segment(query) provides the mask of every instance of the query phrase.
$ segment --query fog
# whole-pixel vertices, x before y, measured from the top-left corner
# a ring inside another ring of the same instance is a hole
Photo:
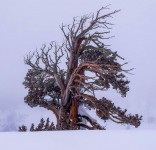
[[[107,42],[111,45],[111,49],[118,52],[128,63],[127,68],[136,68],[132,71],[134,75],[128,75],[129,80],[131,81],[130,86],[130,91],[125,99],[121,98],[120,95],[113,91],[106,93],[100,93],[99,96],[105,95],[110,98],[114,99],[114,102],[121,106],[128,108],[129,112],[138,113],[144,116],[144,122],[148,123],[149,128],[156,124],[156,100],[155,102],[156,92],[155,88],[156,82],[156,66],[155,58],[156,52],[155,38],[156,30],[156,11],[155,9],[156,1],[152,0],[133,0],[129,1],[115,0],[98,0],[94,1],[84,0],[75,1],[69,0],[29,0],[25,1],[17,0],[12,1],[10,0],[1,0],[0,3],[0,76],[0,131],[11,131],[16,130],[18,126],[24,123],[28,124],[30,123],[39,121],[41,117],[52,117],[53,115],[49,111],[39,108],[32,109],[24,103],[24,97],[27,93],[27,91],[22,84],[23,81],[28,68],[29,67],[24,64],[23,59],[29,52],[41,47],[45,43],[47,44],[54,40],[60,42],[62,41],[63,35],[58,27],[63,23],[70,24],[73,17],[95,12],[103,6],[111,4],[110,11],[117,9],[122,9],[119,13],[114,15],[114,18],[110,21],[115,24],[110,34],[116,37]]]

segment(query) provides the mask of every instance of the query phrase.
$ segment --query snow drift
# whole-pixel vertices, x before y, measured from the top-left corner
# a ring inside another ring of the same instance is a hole
[[[120,130],[98,131],[84,131],[80,130],[82,131],[64,131],[42,132],[1,132],[0,135],[0,141],[1,149],[4,150],[86,150],[139,150],[155,150],[156,148],[156,131],[154,130]]]

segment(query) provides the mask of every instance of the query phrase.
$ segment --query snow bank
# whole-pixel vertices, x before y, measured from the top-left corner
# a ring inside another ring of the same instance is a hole
[[[0,135],[0,144],[1,150],[156,150],[156,130],[111,130],[107,131],[64,131],[42,132],[28,132],[24,133],[18,132],[1,132]]]

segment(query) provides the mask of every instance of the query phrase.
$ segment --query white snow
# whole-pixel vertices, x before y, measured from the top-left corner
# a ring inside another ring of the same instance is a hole
[[[82,131],[63,131],[41,132],[1,132],[0,135],[0,144],[1,150],[156,150],[156,130],[119,130],[97,131],[84,131],[80,130]]]

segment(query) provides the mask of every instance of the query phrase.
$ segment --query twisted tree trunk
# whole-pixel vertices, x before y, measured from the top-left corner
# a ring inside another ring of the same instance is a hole
[[[107,22],[107,18],[112,17],[113,14],[119,12],[119,10],[103,15],[100,13],[108,7],[106,6],[98,10],[96,14],[83,16],[79,19],[74,18],[72,25],[66,26],[62,25],[61,29],[65,37],[65,41],[60,47],[56,42],[52,42],[48,48],[44,45],[41,49],[41,53],[37,52],[29,55],[25,58],[25,63],[29,65],[32,69],[29,69],[24,82],[25,87],[29,89],[28,95],[25,98],[25,102],[32,107],[38,106],[46,108],[52,111],[55,115],[57,119],[57,129],[61,130],[78,129],[82,128],[91,129],[104,129],[85,111],[85,115],[78,111],[80,107],[85,105],[87,107],[95,110],[97,116],[105,121],[109,119],[117,123],[124,123],[133,125],[137,128],[140,124],[141,117],[137,115],[126,115],[126,110],[123,110],[119,107],[115,107],[114,103],[104,97],[100,99],[96,99],[96,91],[102,91],[111,88],[116,89],[124,98],[129,90],[128,84],[129,82],[124,74],[129,72],[130,70],[121,69],[124,64],[117,63],[118,58],[123,59],[117,53],[108,49],[103,40],[111,38],[106,34],[110,33],[110,29],[111,23]],[[61,62],[61,58],[65,55],[67,59],[67,70],[62,69],[59,65]],[[36,57],[36,62],[32,61],[34,56]],[[85,74],[85,71],[92,73],[89,75]],[[51,55],[51,50],[53,53],[55,55]]]

